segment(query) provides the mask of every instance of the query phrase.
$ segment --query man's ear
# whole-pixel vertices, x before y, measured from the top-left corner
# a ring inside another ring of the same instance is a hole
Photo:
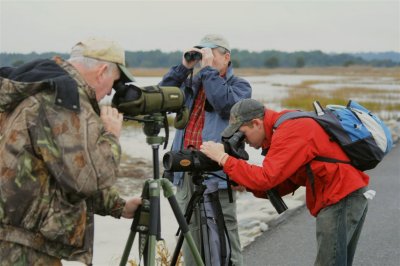
[[[101,78],[99,77],[103,78],[104,76],[105,75],[106,75],[108,69],[108,65],[106,64],[102,64],[98,69],[97,74],[98,72],[98,77]]]
[[[224,55],[226,63],[228,64],[230,60],[230,56],[231,58],[230,53],[225,53]]]
[[[252,120],[254,126],[259,127],[257,128],[262,127],[263,127],[263,120],[259,119],[260,118],[256,118]]]

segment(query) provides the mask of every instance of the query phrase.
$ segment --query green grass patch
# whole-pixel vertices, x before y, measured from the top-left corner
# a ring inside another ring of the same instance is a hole
[[[394,95],[398,95],[400,99],[400,91],[396,90],[385,90],[357,87],[343,87],[338,89],[320,90],[312,88],[313,85],[323,83],[322,81],[312,80],[307,80],[298,85],[294,86],[289,89],[288,97],[284,98],[281,103],[285,108],[307,110],[313,110],[312,103],[313,101],[317,100],[324,106],[331,104],[346,105],[349,99],[366,97],[364,95],[369,95],[374,99],[379,99],[383,100],[379,102],[375,101],[357,101],[373,112],[384,111],[382,110],[391,111],[400,111],[400,103],[396,103],[390,102]]]

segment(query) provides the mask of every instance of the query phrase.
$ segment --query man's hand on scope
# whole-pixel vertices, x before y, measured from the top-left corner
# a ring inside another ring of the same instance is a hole
[[[142,204],[142,199],[140,198],[135,197],[128,200],[127,200],[122,212],[122,217],[130,219],[134,217],[135,212],[139,206],[140,205]]]
[[[223,144],[214,142],[212,141],[208,141],[203,143],[200,147],[200,151],[203,152],[206,156],[215,161],[219,163],[219,165],[223,166],[223,165],[226,161],[228,157],[228,154],[226,153],[225,152]]]
[[[119,113],[117,109],[110,106],[102,106],[101,109],[100,117],[104,125],[105,130],[108,132],[114,134],[118,139],[120,136],[122,126],[123,116],[121,113]]]

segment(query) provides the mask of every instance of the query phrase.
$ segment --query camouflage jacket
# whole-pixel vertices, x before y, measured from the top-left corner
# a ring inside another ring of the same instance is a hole
[[[55,66],[74,82],[67,83],[71,96],[75,93],[78,98],[73,101],[79,105],[72,108],[67,108],[61,104],[62,98],[59,90],[49,88],[39,89],[44,83],[38,82],[33,85],[1,78],[0,83],[0,113],[6,117],[0,124],[0,240],[22,244],[53,256],[68,260],[77,260],[91,265],[93,253],[94,214],[109,215],[120,218],[125,201],[118,194],[113,184],[116,180],[116,171],[119,163],[121,151],[118,139],[113,135],[105,132],[103,125],[98,114],[99,110],[94,91],[83,79],[73,66],[66,62],[57,59]],[[21,102],[15,107],[15,101]]]

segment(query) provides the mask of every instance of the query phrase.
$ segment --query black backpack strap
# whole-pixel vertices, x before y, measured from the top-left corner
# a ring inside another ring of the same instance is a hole
[[[310,163],[307,163],[306,166],[306,172],[309,179],[309,180],[314,198],[315,200],[315,189],[314,182],[315,180],[314,175],[312,171]]]
[[[309,180],[314,198],[315,198],[315,184],[314,186],[315,180],[314,175],[311,168],[310,162],[306,164],[306,173],[309,179]],[[324,162],[333,163],[340,163],[351,164],[351,162],[349,161],[338,160],[338,159],[320,156],[316,156],[313,160]]]
[[[230,240],[228,230],[225,223],[224,224],[224,229],[225,235],[227,239],[229,250],[231,252],[227,253],[229,254],[228,261],[228,265],[226,266],[232,266],[233,264],[231,258],[232,253],[232,249]],[[222,213],[222,209],[221,207],[221,211]]]
[[[314,159],[314,160],[319,161],[331,163],[340,163],[351,164],[351,161],[345,161],[333,158],[320,156],[316,156]]]
[[[319,123],[319,122],[320,121],[315,118],[324,114],[324,110],[318,101],[316,101],[315,103],[314,101],[314,106],[315,112],[309,112],[301,111],[289,112],[284,114],[280,116],[274,124],[273,126],[273,130],[277,129],[283,122],[290,119],[305,118],[312,118]],[[306,173],[309,179],[309,180],[314,198],[315,198],[315,187],[314,183],[315,180],[314,175],[311,168],[310,162],[306,164]],[[349,161],[338,160],[338,159],[320,156],[316,156],[313,160],[331,163],[342,163],[351,164],[351,162]]]

